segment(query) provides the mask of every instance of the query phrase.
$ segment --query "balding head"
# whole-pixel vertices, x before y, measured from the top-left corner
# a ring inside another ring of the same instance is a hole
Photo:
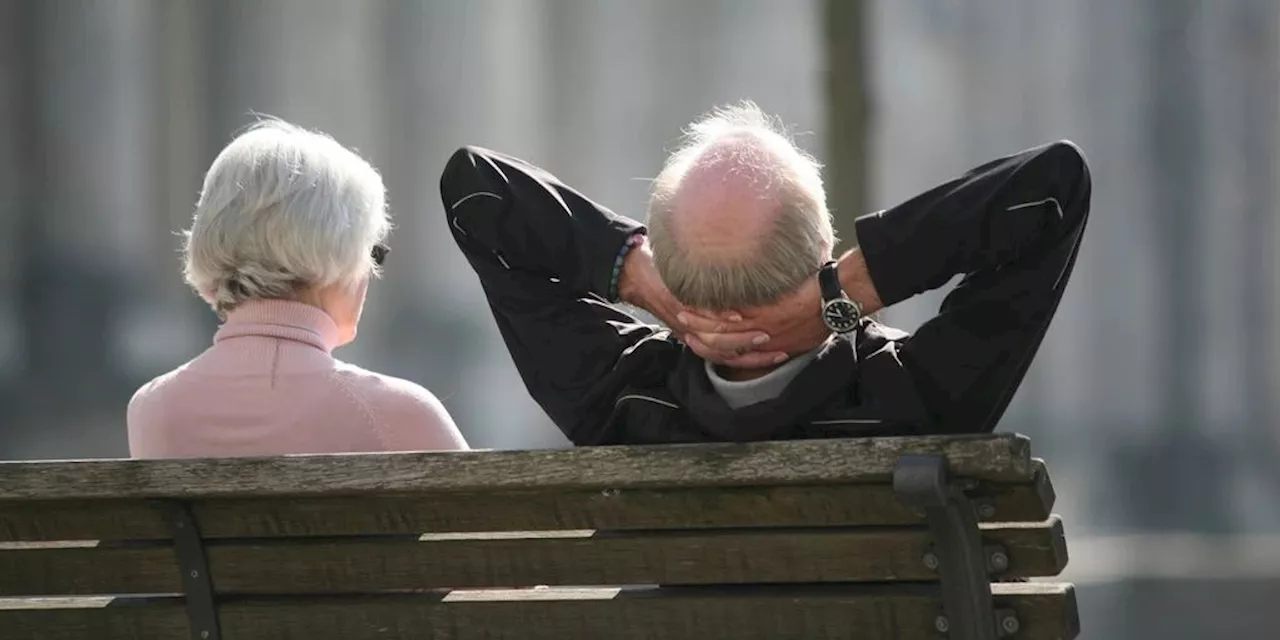
[[[799,286],[830,258],[835,240],[817,162],[796,147],[775,122],[753,104],[748,102],[717,110],[690,126],[682,146],[674,152],[655,181],[649,208],[650,238],[658,271],[676,298],[688,306],[710,309],[744,308],[772,303]]]

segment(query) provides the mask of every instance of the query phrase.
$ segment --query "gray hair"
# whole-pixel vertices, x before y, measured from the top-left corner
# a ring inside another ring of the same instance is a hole
[[[390,229],[383,182],[375,167],[325,134],[306,130],[274,118],[258,122],[233,140],[218,154],[205,176],[191,228],[185,232],[184,273],[186,281],[222,316],[249,299],[289,299],[305,289],[339,284],[353,288],[367,276],[379,274],[370,254],[374,245],[385,239]]]
[[[821,165],[811,156],[798,148],[776,119],[770,117],[750,101],[716,109],[689,126],[679,147],[671,154],[653,184],[648,213],[649,234],[657,270],[670,291],[680,302],[697,308],[716,309],[744,308],[772,303],[796,289],[829,259],[836,240],[821,178]],[[697,248],[682,246],[672,232],[673,202],[691,168],[721,163],[732,169],[762,176],[779,207],[775,225],[750,258],[732,264],[716,263],[697,257]],[[745,144],[723,145],[719,143],[731,140]]]

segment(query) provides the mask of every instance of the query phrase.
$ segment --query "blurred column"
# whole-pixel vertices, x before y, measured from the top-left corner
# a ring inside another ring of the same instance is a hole
[[[1259,349],[1269,361],[1267,395],[1268,400],[1266,422],[1271,428],[1274,457],[1280,457],[1280,261],[1276,255],[1280,250],[1280,226],[1273,211],[1270,217],[1270,231],[1257,234],[1268,244],[1264,252],[1271,258],[1269,273],[1271,277],[1268,288],[1271,295],[1269,324],[1270,348]],[[1271,86],[1273,99],[1280,100],[1280,52],[1280,7],[1275,3],[1261,0],[1261,4],[1270,7],[1273,14],[1268,22],[1271,26],[1270,44],[1272,68],[1268,77],[1262,78],[1262,87]],[[1273,177],[1280,172],[1280,117],[1273,117],[1271,135],[1263,137],[1270,140],[1273,153]],[[1272,179],[1271,202],[1280,202],[1280,180]]]
[[[853,221],[869,209],[867,164],[869,159],[870,142],[868,137],[870,69],[867,52],[869,48],[867,23],[870,18],[865,0],[823,0],[825,39],[827,136],[825,148],[828,203],[836,218],[836,230],[845,247],[857,246]]]
[[[445,225],[438,187],[440,174],[452,150],[464,144],[486,145],[548,165],[548,140],[557,135],[547,118],[548,85],[557,68],[546,63],[547,4],[541,0],[474,0],[466,2],[428,2],[397,0],[390,3],[385,39],[388,145],[391,160],[385,170],[398,223],[385,291],[370,292],[386,305],[391,321],[378,339],[388,346],[383,368],[427,386],[442,399],[473,446],[511,448],[561,444],[564,440],[528,396],[492,320],[477,279],[457,249]],[[579,55],[594,55],[583,48]]]
[[[1205,254],[1200,224],[1209,201],[1204,197],[1207,148],[1205,98],[1201,88],[1209,72],[1204,59],[1192,53],[1197,47],[1187,44],[1204,26],[1202,6],[1194,0],[1150,0],[1142,4],[1149,35],[1146,60],[1149,83],[1146,125],[1149,174],[1155,217],[1151,236],[1159,251],[1161,280],[1160,322],[1157,326],[1159,351],[1164,359],[1159,373],[1162,409],[1156,438],[1136,444],[1129,471],[1136,482],[1131,507],[1139,526],[1204,531],[1231,530],[1235,524],[1230,518],[1229,471],[1222,441],[1211,437],[1203,425],[1207,415],[1202,400],[1207,369],[1198,357],[1198,334],[1212,326],[1213,313],[1206,305]]]
[[[39,71],[35,99],[40,108],[33,126],[44,154],[45,174],[32,195],[30,249],[23,266],[26,273],[21,301],[33,382],[47,386],[49,400],[76,396],[76,409],[91,407],[96,399],[114,401],[113,382],[121,379],[118,363],[113,359],[122,311],[143,293],[152,230],[148,214],[154,206],[155,155],[154,64],[159,58],[155,45],[156,26],[147,0],[88,1],[36,2],[38,42],[31,61]]]
[[[1251,302],[1270,297],[1258,287],[1248,286],[1266,276],[1251,267],[1261,258],[1246,253],[1251,220],[1256,200],[1274,214],[1266,184],[1254,184],[1253,165],[1265,170],[1269,163],[1256,132],[1266,124],[1257,117],[1263,92],[1251,88],[1260,61],[1250,59],[1250,51],[1259,48],[1258,25],[1237,24],[1241,0],[1227,0],[1199,7],[1204,27],[1193,32],[1190,47],[1202,53],[1213,72],[1205,74],[1198,99],[1204,103],[1205,138],[1201,172],[1204,177],[1204,209],[1195,216],[1198,243],[1194,267],[1203,272],[1203,302],[1212,320],[1212,330],[1204,331],[1193,352],[1205,374],[1199,394],[1205,410],[1201,429],[1223,439],[1223,444],[1233,449],[1233,454],[1247,459],[1257,447],[1247,445],[1258,402],[1247,365],[1247,352],[1258,337],[1248,329],[1256,312]]]
[[[398,0],[390,3],[384,49],[387,78],[387,145],[393,160],[386,168],[387,179],[400,203],[396,244],[407,248],[406,255],[397,255],[389,284],[396,294],[420,308],[434,308],[445,302],[485,310],[474,295],[474,276],[457,249],[443,221],[438,186],[440,173],[453,150],[465,144],[485,145],[544,162],[549,133],[543,103],[547,93],[544,87],[553,71],[542,63],[542,0],[480,0],[468,2],[426,2]]]
[[[1275,339],[1277,316],[1271,315],[1271,303],[1277,296],[1275,247],[1271,239],[1278,215],[1271,188],[1280,174],[1273,134],[1280,119],[1280,83],[1280,50],[1277,46],[1277,3],[1258,0],[1229,0],[1202,9],[1210,22],[1199,49],[1207,53],[1213,73],[1206,75],[1205,99],[1212,108],[1207,173],[1212,177],[1208,209],[1200,216],[1209,254],[1215,257],[1207,267],[1206,301],[1216,329],[1208,334],[1202,355],[1206,372],[1206,411],[1211,432],[1238,464],[1232,464],[1235,480],[1232,492],[1236,516],[1247,530],[1280,531],[1280,468],[1273,464],[1278,451],[1272,406],[1277,380],[1272,374],[1269,349],[1259,347]]]
[[[148,0],[157,39],[155,50],[161,52],[152,71],[154,75],[147,98],[150,116],[149,135],[156,137],[148,150],[153,155],[151,195],[155,206],[138,216],[145,221],[146,228],[140,231],[145,242],[145,271],[137,275],[142,291],[135,303],[122,310],[117,358],[136,379],[144,380],[169,370],[203,350],[210,343],[214,315],[182,279],[181,230],[188,228],[204,172],[212,155],[208,143],[212,95],[207,57],[209,42],[214,36],[209,27],[212,3],[196,0]]]
[[[1255,447],[1257,464],[1271,471],[1271,504],[1280,506],[1280,467],[1270,463],[1280,452],[1280,402],[1276,399],[1280,386],[1280,376],[1273,367],[1280,358],[1276,352],[1263,345],[1280,345],[1280,315],[1273,307],[1280,298],[1280,261],[1277,257],[1276,231],[1280,228],[1280,215],[1274,190],[1280,179],[1280,86],[1280,3],[1269,0],[1240,0],[1240,5],[1232,17],[1232,28],[1228,36],[1238,45],[1242,74],[1239,81],[1246,93],[1245,99],[1235,102],[1243,112],[1241,120],[1253,123],[1253,127],[1238,127],[1236,134],[1246,158],[1244,170],[1249,196],[1244,234],[1245,247],[1241,254],[1248,257],[1242,267],[1246,275],[1244,284],[1246,317],[1243,332],[1257,342],[1244,350],[1247,392],[1250,411],[1246,417]]]
[[[21,273],[22,231],[32,163],[30,140],[24,134],[30,112],[24,84],[31,73],[26,63],[26,51],[32,39],[23,37],[30,27],[31,4],[15,0],[0,0],[0,399],[17,390],[25,364],[17,295]],[[7,423],[13,416],[0,413],[0,423]],[[1,401],[0,405],[13,406]]]
[[[678,126],[663,132],[657,120],[659,95],[664,87],[662,72],[675,77],[693,71],[686,68],[656,68],[657,49],[662,48],[662,14],[657,3],[622,0],[558,0],[550,5],[555,37],[551,49],[556,72],[548,79],[556,89],[549,98],[553,107],[549,116],[559,134],[554,142],[554,168],[564,178],[598,200],[625,215],[642,220],[647,202],[648,181],[661,167],[663,143],[679,136]],[[685,95],[675,94],[662,97],[678,104],[688,99]],[[685,3],[680,9],[699,10],[693,3]]]
[[[1085,20],[1079,36],[1084,82],[1078,97],[1086,134],[1082,139],[1093,173],[1093,212],[1072,286],[1084,284],[1088,354],[1088,401],[1078,415],[1094,428],[1094,436],[1080,435],[1081,455],[1090,461],[1098,459],[1095,437],[1118,447],[1125,440],[1140,446],[1161,428],[1164,360],[1159,329],[1167,322],[1161,306],[1162,256],[1154,227],[1168,222],[1168,214],[1157,206],[1147,167],[1150,162],[1148,120],[1150,69],[1148,49],[1152,32],[1146,4],[1093,0],[1082,8]]]

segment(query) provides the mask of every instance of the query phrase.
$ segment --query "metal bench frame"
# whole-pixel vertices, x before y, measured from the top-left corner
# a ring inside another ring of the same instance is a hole
[[[1002,572],[1008,565],[1008,553],[998,545],[984,545],[978,525],[978,507],[964,492],[976,485],[961,479],[953,479],[948,472],[946,458],[939,456],[908,455],[899,459],[894,469],[893,482],[894,491],[905,505],[922,510],[934,541],[934,547],[923,554],[922,561],[927,567],[938,572],[945,610],[934,620],[936,630],[954,640],[993,640],[1015,634],[1022,626],[1012,610],[995,610],[989,574]]]
[[[204,543],[192,513],[185,502],[174,500],[158,500],[154,503],[164,514],[171,527],[181,580],[192,640],[220,640],[218,611],[212,581],[206,558]]]

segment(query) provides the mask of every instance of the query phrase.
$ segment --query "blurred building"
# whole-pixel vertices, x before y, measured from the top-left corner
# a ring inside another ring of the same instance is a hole
[[[818,0],[0,0],[0,459],[125,455],[123,408],[135,386],[189,358],[208,344],[216,319],[180,282],[177,232],[187,225],[203,172],[217,150],[260,112],[329,132],[358,149],[384,172],[397,227],[387,277],[373,288],[360,340],[339,355],[364,365],[415,380],[436,391],[476,447],[561,446],[565,442],[526,395],[491,322],[476,280],[445,232],[435,187],[439,170],[455,146],[474,142],[541,163],[623,213],[640,217],[654,173],[684,123],[716,104],[751,97],[798,130],[801,143],[821,157],[827,155],[823,11]],[[891,204],[987,158],[1059,138],[1084,146],[1096,174],[1093,215],[1075,279],[1004,427],[1034,436],[1037,453],[1051,460],[1073,546],[1072,570],[1084,582],[1250,572],[1257,587],[1234,595],[1237,603],[1276,595],[1280,583],[1280,2],[1274,0],[898,0],[867,3],[872,211]],[[1172,632],[1143,636],[1141,611],[1161,611],[1164,592],[1154,586],[1119,587],[1124,598],[1148,609],[1125,610],[1100,591],[1084,591],[1086,637],[1217,637],[1173,624]],[[910,329],[932,313],[942,294],[931,294],[891,311],[888,318]],[[1161,546],[1125,534],[1194,533],[1191,546]],[[1214,555],[1199,564],[1160,553]]]

